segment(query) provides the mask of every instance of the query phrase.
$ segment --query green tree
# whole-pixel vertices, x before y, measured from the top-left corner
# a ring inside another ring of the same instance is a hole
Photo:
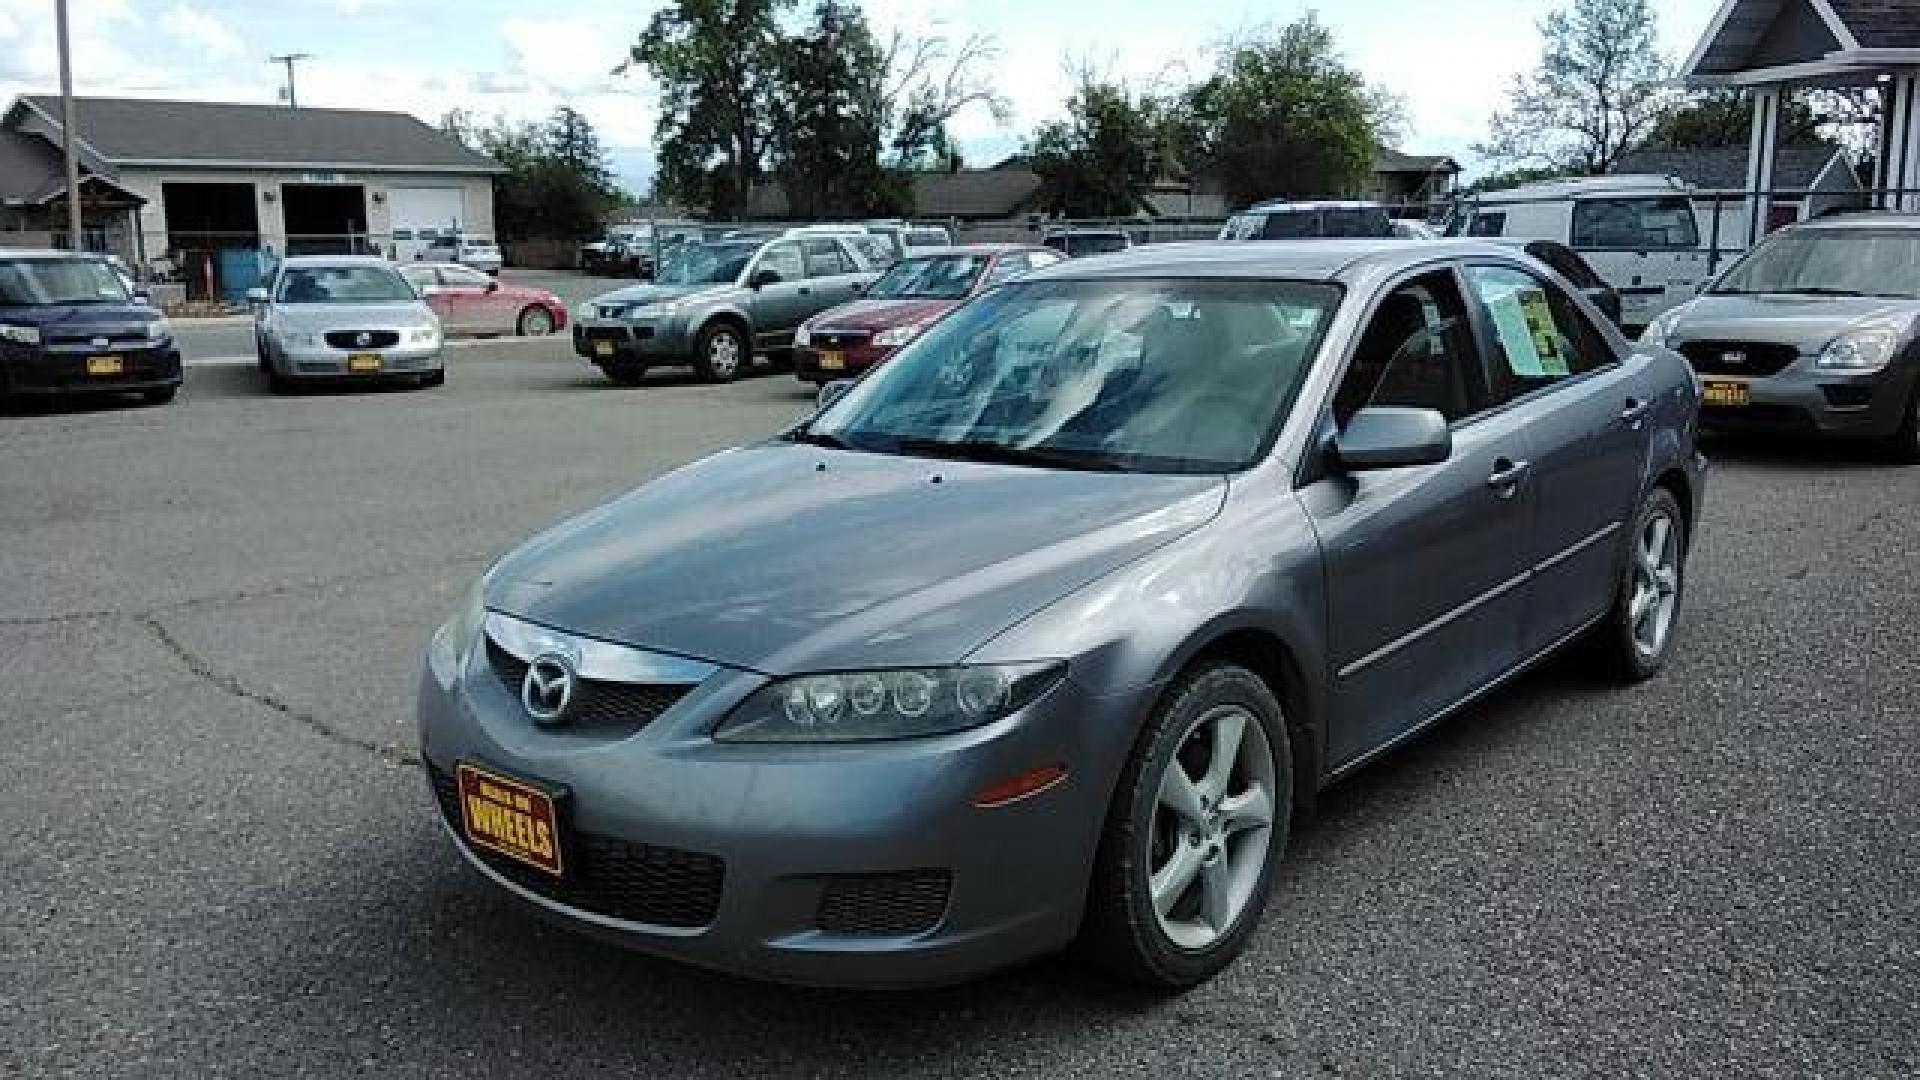
[[[884,167],[881,159],[888,121],[885,90],[887,59],[858,7],[840,0],[820,0],[807,27],[780,43],[778,86],[772,109],[774,121],[771,145],[774,171],[786,195],[790,215],[805,218],[854,217],[910,212],[910,189],[901,175]]]
[[[1071,217],[1112,217],[1133,215],[1141,210],[1163,165],[1164,110],[1149,96],[1088,70],[1081,72],[1079,87],[1067,102],[1066,118],[1040,127],[1024,150],[1025,164],[1040,177],[1039,207],[1046,212]]]
[[[551,240],[574,242],[599,233],[608,209],[621,199],[596,133],[583,115],[563,107],[542,123],[512,122],[502,117],[483,127],[468,112],[456,111],[443,118],[441,127],[508,170],[495,179],[495,227],[502,241]]]
[[[1179,142],[1189,171],[1214,177],[1231,203],[1242,205],[1270,196],[1301,198],[1348,196],[1360,191],[1369,177],[1377,147],[1390,140],[1397,125],[1398,102],[1367,85],[1362,75],[1343,61],[1331,32],[1311,14],[1273,33],[1224,47],[1212,76],[1186,90],[1179,102]]]
[[[1713,90],[1672,106],[1656,120],[1643,145],[1649,148],[1681,150],[1746,145],[1750,139],[1752,123],[1752,102],[1739,90]],[[1782,106],[1780,140],[1785,143],[1820,139],[1820,121],[1804,97],[1788,96]]]
[[[1507,108],[1492,117],[1488,142],[1477,148],[1482,155],[1505,165],[1535,165],[1588,174],[1607,173],[1623,154],[1639,145],[1668,110],[1674,91],[1671,65],[1658,49],[1656,15],[1648,0],[1569,0],[1568,5],[1548,14],[1539,24],[1544,48],[1538,68],[1515,79]]]
[[[654,14],[619,71],[638,66],[649,72],[658,89],[660,114],[657,191],[666,199],[704,207],[715,217],[737,217],[745,211],[750,187],[764,174],[779,70],[781,38],[778,21],[793,0],[676,0]]]

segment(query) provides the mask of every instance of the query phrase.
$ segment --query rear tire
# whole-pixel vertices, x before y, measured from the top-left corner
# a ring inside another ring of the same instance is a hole
[[[521,337],[540,337],[550,335],[553,330],[553,317],[546,309],[536,305],[530,305],[521,312],[516,323],[516,332]]]
[[[1274,870],[1286,848],[1293,797],[1292,764],[1282,709],[1265,682],[1251,671],[1230,663],[1213,663],[1182,677],[1167,693],[1140,734],[1111,802],[1090,881],[1085,921],[1076,948],[1089,962],[1124,979],[1164,990],[1183,990],[1210,979],[1235,959],[1256,930],[1269,893]]]
[[[1686,559],[1688,547],[1687,523],[1674,494],[1662,486],[1652,489],[1630,522],[1612,610],[1595,629],[1592,642],[1604,671],[1624,682],[1640,682],[1651,678],[1663,669],[1670,656],[1684,596]]]
[[[1901,425],[1885,442],[1884,449],[1889,459],[1899,464],[1920,464],[1920,382],[1917,382],[1908,402]]]
[[[297,388],[293,381],[283,375],[269,363],[267,370],[270,391],[277,395],[289,395],[296,392]]]
[[[694,366],[699,375],[708,382],[723,383],[734,381],[752,362],[752,353],[741,331],[731,323],[713,322],[703,329],[696,340]]]

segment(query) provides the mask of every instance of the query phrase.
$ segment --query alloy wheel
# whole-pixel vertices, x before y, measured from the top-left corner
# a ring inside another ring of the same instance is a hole
[[[524,336],[546,336],[552,332],[553,324],[552,316],[544,309],[530,308],[521,317],[520,333]]]
[[[1174,945],[1192,952],[1208,949],[1231,931],[1254,897],[1268,858],[1275,812],[1275,767],[1273,753],[1262,724],[1245,705],[1219,705],[1197,717],[1164,767],[1150,831],[1149,892],[1159,928]]]
[[[1633,583],[1628,619],[1635,648],[1645,657],[1658,656],[1665,648],[1678,604],[1680,555],[1679,532],[1676,521],[1669,512],[1662,510],[1646,519],[1633,548]]]
[[[707,354],[708,368],[717,377],[723,379],[731,377],[739,367],[741,350],[739,339],[731,332],[720,332],[712,335],[708,344]]]

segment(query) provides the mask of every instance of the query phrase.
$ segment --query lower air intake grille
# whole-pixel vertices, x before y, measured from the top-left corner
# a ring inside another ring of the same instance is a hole
[[[944,869],[926,869],[897,874],[832,877],[826,883],[816,917],[817,928],[825,932],[852,935],[899,936],[923,933],[936,927],[946,911],[951,885],[951,872]]]
[[[489,868],[520,887],[565,906],[608,917],[656,926],[690,929],[711,925],[718,909],[724,885],[724,863],[712,855],[626,841],[593,833],[573,832],[563,852],[566,877],[559,879],[501,856],[462,844]],[[429,764],[432,785],[441,810],[456,835],[463,833],[455,779]]]

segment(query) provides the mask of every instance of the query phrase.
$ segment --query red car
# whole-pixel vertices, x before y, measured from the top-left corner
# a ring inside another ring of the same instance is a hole
[[[798,379],[818,384],[856,376],[880,364],[939,319],[984,290],[1028,272],[1063,261],[1060,253],[1034,245],[979,244],[944,248],[903,258],[871,285],[862,298],[824,312],[805,322],[795,334],[793,354]]]
[[[443,332],[448,335],[499,335],[542,336],[566,329],[568,312],[558,297],[549,291],[506,283],[484,273],[459,264],[426,262],[402,265],[398,269],[440,319]]]

